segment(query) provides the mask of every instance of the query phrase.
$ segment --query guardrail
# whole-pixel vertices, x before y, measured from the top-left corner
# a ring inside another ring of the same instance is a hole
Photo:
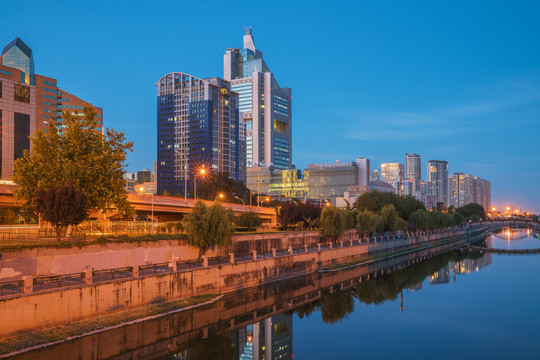
[[[202,268],[234,264],[268,258],[290,256],[305,253],[331,250],[339,248],[370,245],[408,239],[408,244],[412,244],[416,238],[422,236],[447,233],[454,230],[447,229],[413,234],[393,235],[387,235],[376,237],[364,237],[357,240],[341,241],[337,243],[329,242],[310,247],[306,244],[302,247],[282,249],[272,249],[270,253],[257,254],[255,250],[248,256],[237,256],[233,253],[226,256],[208,258],[203,256],[200,260],[187,260],[170,262],[100,270],[89,269],[79,273],[61,275],[33,277],[25,276],[21,280],[5,282],[0,282],[0,297],[37,291],[42,291],[86,284],[120,280],[142,276],[154,275],[164,273],[179,272]],[[409,247],[411,245],[399,245],[381,250],[373,250],[359,257],[365,257]],[[420,245],[428,244],[430,240],[415,242]]]

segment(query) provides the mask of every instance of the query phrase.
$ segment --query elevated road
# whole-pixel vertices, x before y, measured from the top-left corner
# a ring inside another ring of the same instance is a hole
[[[194,207],[195,203],[194,199],[187,199],[175,197],[151,195],[139,195],[129,193],[128,200],[132,205],[138,215],[143,215],[151,216],[153,212],[155,220],[164,221],[179,220]],[[265,223],[276,224],[276,214],[274,208],[266,207],[257,207],[234,203],[222,202],[224,207],[232,209],[235,215],[238,215],[245,211],[253,212],[263,219]],[[17,208],[23,207],[24,201],[16,199],[13,193],[19,186],[12,184],[0,183],[0,207]],[[99,213],[90,214],[90,217],[100,219],[114,219],[118,217],[118,211],[112,210],[105,214]],[[214,202],[202,200],[205,204],[210,205]]]

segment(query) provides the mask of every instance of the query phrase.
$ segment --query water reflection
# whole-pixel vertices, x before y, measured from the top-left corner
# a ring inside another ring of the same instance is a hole
[[[501,249],[536,249],[540,248],[540,236],[531,229],[521,229],[505,228],[496,232],[495,232],[487,238],[485,242],[487,247]]]
[[[356,302],[372,305],[395,300],[399,297],[401,310],[403,310],[403,291],[419,291],[426,279],[432,284],[449,284],[452,272],[455,280],[455,275],[462,275],[477,271],[491,264],[492,254],[488,253],[455,251],[429,259],[423,262],[347,287],[332,286],[322,290],[318,299],[301,304],[292,310],[253,323],[223,335],[209,334],[187,344],[185,349],[162,360],[221,359],[258,359],[262,360],[293,359],[293,314],[302,319],[319,314],[324,324],[335,324],[354,312]]]
[[[293,320],[295,316],[302,322],[320,318],[324,324],[335,324],[355,313],[355,304],[377,305],[400,298],[399,306],[403,312],[404,304],[404,293],[418,291],[427,284],[448,284],[452,276],[478,271],[491,264],[491,253],[453,251],[412,264],[420,259],[430,255],[429,249],[421,252],[406,254],[373,264],[363,264],[355,268],[324,274],[314,274],[300,278],[236,292],[225,296],[214,304],[164,317],[126,326],[103,333],[92,335],[18,356],[19,359],[51,359],[74,358],[103,359],[161,359],[165,360],[220,359],[258,359],[262,360],[293,359]]]

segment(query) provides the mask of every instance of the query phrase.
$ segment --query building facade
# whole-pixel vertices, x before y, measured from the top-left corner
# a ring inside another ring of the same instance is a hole
[[[158,194],[183,194],[186,178],[190,192],[194,187],[195,176],[199,169],[203,167],[212,172],[217,171],[224,172],[237,181],[245,182],[245,145],[240,138],[240,124],[238,106],[238,93],[231,91],[231,83],[220,78],[200,79],[184,73],[174,72],[164,76],[156,83],[157,91],[157,149],[158,157],[157,182]]]
[[[23,152],[30,149],[30,139],[37,131],[46,129],[49,123],[56,125],[58,132],[62,134],[62,112],[67,111],[82,116],[82,109],[86,102],[60,89],[57,84],[57,80],[53,78],[36,74],[32,50],[20,39],[16,38],[3,49],[0,59],[0,155],[1,162],[0,171],[0,178],[5,179],[11,178],[13,174],[13,164],[16,159],[23,156]],[[103,109],[94,107],[99,125],[97,131],[101,132],[103,124]],[[72,107],[76,104],[77,110]]]
[[[380,172],[381,181],[385,182],[393,186],[396,194],[401,195],[402,193],[402,184],[404,177],[404,165],[401,163],[382,163],[381,166],[381,174]]]
[[[278,169],[292,169],[292,89],[280,86],[264,61],[262,52],[255,47],[251,29],[247,29],[243,39],[243,49],[229,48],[224,55],[224,79],[231,82],[231,89],[239,94],[239,109],[242,129],[245,125],[246,161],[248,166],[272,166]]]
[[[445,208],[449,206],[449,182],[448,161],[430,160],[427,164],[427,182],[430,183],[431,193],[434,197],[438,207],[441,206]]]
[[[415,195],[420,193],[421,181],[422,181],[421,174],[421,158],[419,154],[413,153],[406,153],[406,161],[405,166],[406,174],[405,179],[413,182],[413,193],[410,195]]]
[[[359,158],[352,162],[340,162],[320,164],[309,164],[303,172],[295,169],[280,169],[273,167],[252,167],[247,169],[247,186],[253,193],[267,195],[274,197],[296,198],[328,200],[335,205],[336,199],[344,196],[345,192],[352,191],[351,187],[368,191],[372,182],[368,182],[370,171],[369,167],[370,161],[365,158]]]
[[[375,181],[380,181],[380,174],[379,169],[375,169],[370,171],[370,182]]]

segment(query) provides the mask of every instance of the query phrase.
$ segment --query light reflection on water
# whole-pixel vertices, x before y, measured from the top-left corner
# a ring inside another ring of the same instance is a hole
[[[535,236],[535,232],[530,229],[516,229],[504,228],[504,229],[495,233],[486,240],[486,243],[488,247],[500,249],[536,249],[540,248],[540,235]]]

